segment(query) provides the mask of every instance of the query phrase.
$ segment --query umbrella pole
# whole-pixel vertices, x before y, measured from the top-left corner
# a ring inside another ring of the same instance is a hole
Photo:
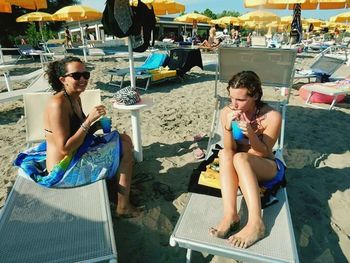
[[[132,41],[131,37],[129,35],[128,40],[128,44],[129,60],[130,74],[131,84],[131,88],[135,88],[136,89],[135,77],[134,60],[133,56]]]
[[[84,62],[85,62],[89,61],[87,59],[87,52],[86,47],[87,49],[83,34],[83,31],[81,27],[80,21],[78,21],[80,31],[81,35],[82,42],[83,44],[83,48]]]
[[[3,54],[1,44],[0,45],[0,64],[3,64],[4,62]]]

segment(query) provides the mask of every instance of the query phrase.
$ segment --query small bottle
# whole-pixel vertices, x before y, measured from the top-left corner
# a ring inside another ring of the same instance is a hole
[[[240,129],[238,121],[232,121],[231,125],[233,138],[238,141],[242,140],[244,138],[244,134],[243,134],[241,129]]]

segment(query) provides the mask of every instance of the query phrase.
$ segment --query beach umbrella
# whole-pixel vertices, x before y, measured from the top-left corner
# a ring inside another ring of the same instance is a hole
[[[154,14],[157,15],[165,15],[172,14],[181,13],[185,11],[185,6],[182,4],[172,0],[142,0],[142,2],[146,4],[150,7],[152,6],[154,11]]]
[[[245,14],[239,17],[240,20],[245,21],[251,21],[256,22],[267,23],[275,21],[278,22],[280,21],[280,17],[273,13],[268,11],[262,10],[257,10]]]
[[[53,21],[52,15],[48,13],[44,12],[30,12],[32,13],[28,13],[21,16],[16,19],[16,22],[38,22],[39,24],[39,28],[43,43],[44,43],[44,47],[46,51],[47,48],[46,47],[46,42],[43,35],[42,30],[42,23],[46,21]]]
[[[301,11],[302,10],[327,9],[339,9],[344,8],[350,5],[349,0],[244,0],[244,6],[247,8],[253,8],[276,9],[289,9],[294,10],[294,4],[300,4]]]
[[[341,22],[346,23],[350,22],[350,12],[344,12],[346,13],[342,13],[337,15],[330,18],[330,22]]]
[[[192,23],[192,37],[194,37],[195,32],[197,25],[198,22],[202,22],[207,23],[212,19],[204,15],[197,13],[190,13],[178,17],[173,20],[177,22],[188,23]]]
[[[62,8],[55,12],[52,16],[54,21],[76,21],[78,22],[81,34],[81,38],[83,42],[84,61],[87,62],[86,45],[84,38],[83,30],[80,23],[81,21],[90,20],[98,20],[102,18],[102,13],[99,11],[90,7],[82,5],[73,5],[71,6],[67,6]]]
[[[47,8],[47,0],[6,0],[4,1],[10,3],[8,4],[19,6],[23,8],[32,10],[45,9]]]
[[[226,28],[226,24],[221,21],[219,20],[221,19],[215,19],[211,20],[207,23],[210,25],[216,25],[220,27],[221,28]]]
[[[10,4],[7,2],[4,1],[6,0],[0,0],[0,13],[12,13],[12,9]]]
[[[230,16],[224,16],[226,17],[222,17],[218,19],[216,20],[218,20],[222,23],[226,24],[227,25],[237,25],[237,26],[242,24],[242,22],[238,17]]]
[[[204,15],[197,13],[190,13],[178,17],[173,20],[177,22],[189,23],[198,22],[202,22],[206,23],[212,19]]]

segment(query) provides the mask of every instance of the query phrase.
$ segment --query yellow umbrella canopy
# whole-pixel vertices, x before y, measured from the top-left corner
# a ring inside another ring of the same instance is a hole
[[[343,22],[345,23],[350,22],[350,12],[344,12],[346,13],[342,13],[337,15],[330,18],[330,22]]]
[[[208,21],[208,24],[211,25],[217,25],[221,28],[226,28],[226,24],[224,23],[219,19],[215,19]]]
[[[239,19],[245,21],[264,22],[266,23],[275,21],[279,22],[280,21],[280,17],[275,14],[271,12],[261,10],[257,10],[245,14],[239,17]]]
[[[52,21],[53,19],[51,14],[44,12],[32,12],[21,16],[16,19],[16,22],[25,22],[42,21]]]
[[[319,26],[317,27],[321,26],[321,25],[324,21],[317,19],[312,18],[309,18],[304,20],[307,24],[311,24],[311,23],[315,26]]]
[[[172,0],[152,0],[152,2],[151,4],[153,7],[155,15],[163,15],[172,14],[181,13],[185,11],[185,6],[182,4]]]
[[[0,0],[0,13],[12,13],[12,9],[10,4],[7,2],[4,1],[6,0]]]
[[[60,21],[75,21],[90,20],[94,20],[101,19],[103,14],[99,11],[90,7],[82,5],[73,5],[71,6],[67,6],[62,8],[57,11],[52,15],[53,19],[53,20]]]
[[[299,3],[301,4],[301,10],[326,9],[338,9],[348,7],[350,6],[350,0],[244,0],[245,7],[249,8],[256,7],[260,7],[270,9],[284,9],[288,8],[290,9],[294,9],[294,4]]]
[[[47,7],[47,0],[6,0],[4,1],[10,3],[8,4],[19,6],[28,9],[35,10],[42,9],[46,9]]]
[[[178,17],[174,19],[175,21],[180,22],[188,23],[199,22],[207,22],[211,20],[212,19],[204,15],[196,13],[190,13]]]
[[[280,23],[283,24],[291,24],[293,20],[293,16],[284,16],[280,18],[282,19],[281,20]]]
[[[224,16],[226,17],[222,17],[218,19],[216,19],[227,25],[231,25],[230,24],[234,25],[238,25],[242,24],[242,22],[238,17],[230,16]]]

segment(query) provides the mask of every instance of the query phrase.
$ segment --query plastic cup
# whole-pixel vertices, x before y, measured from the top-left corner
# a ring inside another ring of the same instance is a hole
[[[244,137],[244,133],[243,135],[242,131],[239,126],[238,121],[232,121],[231,125],[232,129],[233,138],[238,141],[243,139]]]
[[[101,125],[104,133],[108,133],[111,132],[111,118],[109,117],[103,116],[100,120]]]

